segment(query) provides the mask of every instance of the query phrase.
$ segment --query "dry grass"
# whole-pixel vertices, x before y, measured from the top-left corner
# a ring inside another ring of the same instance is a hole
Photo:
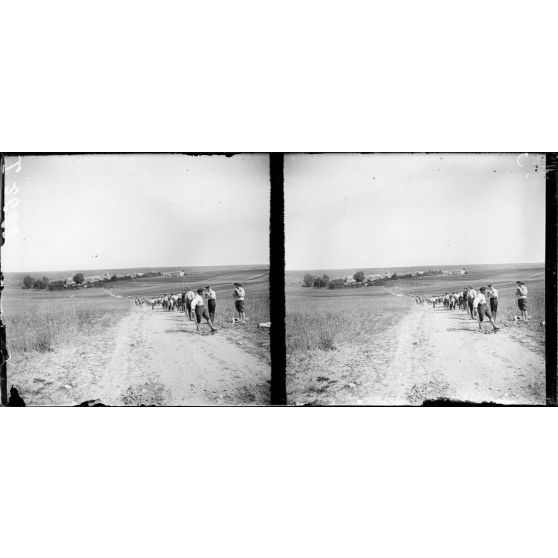
[[[126,308],[121,305],[99,308],[87,303],[82,306],[74,305],[68,306],[58,301],[54,303],[49,301],[36,309],[24,306],[17,314],[10,314],[5,317],[6,325],[8,349],[11,355],[25,353],[54,351],[57,346],[74,342],[86,336],[110,326],[127,312]]]
[[[88,359],[103,360],[103,343],[91,344],[100,338],[122,317],[130,311],[131,306],[127,300],[116,300],[99,293],[95,297],[89,293],[85,296],[70,296],[66,293],[42,293],[41,297],[34,293],[22,293],[8,290],[2,297],[3,319],[6,324],[7,345],[10,356],[8,363],[8,381],[19,389],[21,395],[29,405],[60,404],[70,405],[75,404],[75,396],[83,391],[83,400],[90,398],[87,392],[89,387],[83,377],[83,367]],[[73,355],[72,366],[67,365],[68,355]],[[60,355],[65,355],[59,362]]]
[[[248,319],[247,326],[250,328],[257,327],[260,322],[269,322],[269,298],[267,292],[258,292],[246,298],[245,303],[245,312]],[[232,325],[233,317],[239,317],[233,305],[232,299],[229,301],[218,300],[217,305],[216,320],[216,324],[222,327]]]
[[[545,295],[544,291],[537,291],[528,296],[527,308],[529,318],[536,322],[540,322],[545,321]],[[498,317],[503,320],[514,320],[514,317],[520,315],[516,299],[509,296],[499,300]]]
[[[413,307],[413,303],[409,299],[390,296],[374,296],[346,297],[341,294],[337,297],[327,296],[320,298],[313,298],[310,302],[297,299],[288,309],[286,319],[287,353],[292,354],[297,352],[318,349],[324,351],[334,350],[344,345],[369,344],[377,334],[399,322]]]
[[[235,334],[230,338],[234,341],[242,345],[243,349],[256,355],[264,359],[265,361],[270,362],[270,328],[260,328],[258,323],[265,323],[270,321],[269,296],[267,290],[250,293],[245,302],[245,312],[248,320],[245,325],[233,324],[233,317],[239,317],[234,309],[232,300],[225,302],[218,300],[217,304],[216,319],[216,326],[221,329],[230,330],[235,329],[235,332],[240,332],[240,336]]]
[[[167,397],[167,390],[163,384],[151,380],[142,384],[130,386],[121,394],[121,399],[125,406],[161,406],[165,404]]]

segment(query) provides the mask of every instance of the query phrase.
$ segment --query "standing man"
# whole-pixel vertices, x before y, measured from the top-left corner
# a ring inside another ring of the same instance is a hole
[[[495,323],[497,318],[498,302],[498,291],[493,284],[489,284],[488,287],[487,292],[489,299],[490,309]]]
[[[212,333],[217,331],[212,322],[206,309],[204,305],[203,296],[202,296],[204,291],[200,288],[194,296],[191,303],[191,310],[195,313],[196,321],[197,333],[201,334],[200,326],[202,319],[202,317],[206,319],[207,322],[210,327]]]
[[[245,291],[240,283],[234,283],[235,288],[233,295],[234,298],[236,311],[238,312],[240,322],[244,324],[246,320],[245,313]]]
[[[492,316],[491,310],[487,303],[486,296],[487,288],[483,286],[480,288],[480,292],[475,298],[473,303],[474,307],[477,311],[479,331],[483,331],[482,323],[485,315],[489,321],[495,331],[500,329],[495,323]]]
[[[186,312],[190,321],[192,320],[192,302],[195,296],[195,292],[188,288],[187,287],[186,298]]]
[[[207,301],[208,310],[211,321],[215,323],[216,299],[216,294],[214,290],[210,286],[206,286],[205,297]]]
[[[523,281],[517,281],[516,298],[517,296],[518,307],[521,313],[521,319],[528,321],[527,310],[527,298],[528,290]]]
[[[180,310],[181,312],[185,312],[185,311],[186,291],[184,289],[181,294],[181,301]]]
[[[466,286],[463,290],[463,296],[462,309],[465,309],[468,314],[468,289]]]
[[[468,302],[469,314],[471,318],[471,319],[475,320],[476,309],[474,305],[474,301],[477,296],[477,292],[471,287],[473,286],[469,286],[468,293]]]

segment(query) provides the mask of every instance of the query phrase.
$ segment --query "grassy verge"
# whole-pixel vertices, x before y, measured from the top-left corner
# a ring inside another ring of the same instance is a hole
[[[7,310],[3,317],[6,323],[7,343],[10,358],[8,362],[8,383],[16,386],[27,404],[73,404],[71,394],[86,388],[83,367],[90,361],[101,362],[106,356],[102,351],[106,344],[95,342],[131,310],[128,302],[119,303],[100,301],[68,299],[53,299],[29,303],[18,300],[18,304],[8,301]],[[68,363],[68,355],[73,359]]]
[[[221,330],[240,332],[240,335],[235,335],[232,339],[245,349],[270,362],[270,328],[259,327],[259,324],[269,322],[270,318],[269,307],[269,298],[266,292],[254,293],[254,295],[246,299],[245,307],[246,311],[247,323],[243,325],[233,322],[233,318],[237,316],[234,309],[232,301],[227,303],[218,302],[216,317],[216,326]]]
[[[413,303],[409,299],[390,296],[385,296],[353,301],[334,298],[325,298],[310,305],[301,305],[299,310],[290,309],[287,313],[286,322],[287,354],[292,354],[316,349],[324,351],[334,350],[345,345],[366,345],[373,342],[375,336],[396,324],[412,309]]]
[[[387,295],[354,298],[345,296],[316,298],[310,301],[298,298],[288,307],[286,322],[287,350],[287,388],[290,405],[323,405],[353,403],[366,391],[366,384],[377,376],[389,362],[397,344],[397,338],[389,331],[414,309],[415,303],[410,298]]]
[[[499,325],[505,329],[511,337],[520,342],[530,344],[534,350],[544,355],[545,351],[545,295],[544,291],[538,291],[528,298],[528,306],[527,306],[529,321],[516,320],[520,314],[516,299],[509,297],[504,298],[499,301],[499,305],[497,318]]]
[[[27,308],[14,315],[6,316],[7,337],[8,349],[13,356],[23,353],[54,351],[57,346],[79,341],[79,339],[109,327],[130,310],[120,305],[113,308],[97,308],[92,305],[66,307],[62,305],[49,304],[41,306],[38,310]]]

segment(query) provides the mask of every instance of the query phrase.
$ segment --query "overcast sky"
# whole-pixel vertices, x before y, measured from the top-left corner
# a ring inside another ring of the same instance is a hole
[[[286,269],[314,269],[397,266],[545,262],[545,192],[544,155],[491,155],[358,155],[332,154],[328,155],[289,155],[285,157],[285,197]]]
[[[17,219],[7,226],[8,234],[18,228],[17,234],[8,238],[2,252],[2,270],[11,271],[122,268],[130,267],[265,264],[269,262],[269,164],[268,155],[216,156],[152,155],[92,155],[88,156],[59,156],[23,157],[20,173],[16,166],[6,172],[6,190],[16,181],[18,205],[12,212],[17,214]],[[7,158],[6,169],[17,162],[17,158]]]

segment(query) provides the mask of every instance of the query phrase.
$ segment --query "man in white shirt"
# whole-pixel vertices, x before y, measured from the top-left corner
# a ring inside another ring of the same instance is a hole
[[[477,294],[474,300],[473,305],[477,312],[479,329],[482,333],[483,330],[482,323],[485,315],[492,325],[494,330],[496,331],[500,329],[494,322],[490,308],[487,303],[486,297],[487,287],[481,287],[479,294]]]
[[[201,287],[193,297],[191,303],[191,311],[196,315],[196,321],[197,333],[201,335],[200,323],[201,325],[202,318],[205,318],[210,328],[212,333],[217,331],[212,322],[210,318],[207,310],[204,305],[203,296],[204,291]]]
[[[216,294],[214,290],[209,286],[205,286],[205,297],[207,304],[209,315],[212,322],[214,323],[215,319],[216,303]]]
[[[240,283],[234,283],[234,287],[235,287],[233,295],[235,304],[236,311],[238,312],[240,322],[244,324],[246,320],[245,313],[245,291]]]
[[[477,292],[470,286],[468,291],[467,293],[468,299],[469,316],[473,319],[477,318],[475,314],[476,312],[474,305],[474,301],[477,295]]]
[[[498,302],[498,291],[493,284],[488,284],[487,295],[489,298],[489,303],[491,312],[493,316],[495,323],[497,318]]]
[[[186,298],[186,312],[190,321],[193,319],[192,316],[192,300],[193,300],[195,296],[195,292],[187,287]]]
[[[521,313],[521,318],[528,322],[527,309],[527,299],[528,289],[522,281],[517,281],[516,295],[518,303],[518,307]]]

